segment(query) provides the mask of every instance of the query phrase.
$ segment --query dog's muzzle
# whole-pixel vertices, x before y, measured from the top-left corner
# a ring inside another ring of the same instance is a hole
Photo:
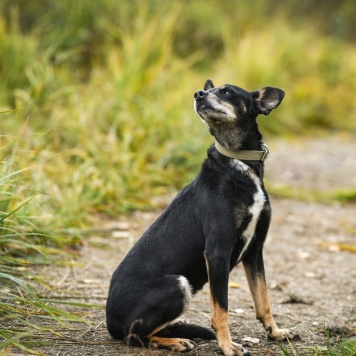
[[[208,92],[203,90],[200,90],[194,93],[194,99],[197,101],[199,101],[203,99],[207,96]]]

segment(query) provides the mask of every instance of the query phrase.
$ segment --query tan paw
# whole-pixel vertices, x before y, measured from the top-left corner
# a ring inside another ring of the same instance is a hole
[[[250,356],[250,353],[239,344],[235,343],[231,341],[231,342],[220,345],[219,346],[222,352],[223,352],[225,356]]]
[[[164,338],[152,336],[150,340],[149,347],[151,348],[166,349],[171,350],[175,352],[187,352],[193,350],[196,346],[196,345],[192,340],[180,338]]]
[[[196,346],[195,342],[191,341],[193,340],[185,339],[181,339],[178,344],[177,343],[173,349],[172,349],[173,351],[186,352],[193,350]]]
[[[295,340],[300,338],[299,335],[294,333],[288,329],[276,329],[268,332],[268,338],[271,339],[279,341],[286,340],[286,339],[291,340]]]

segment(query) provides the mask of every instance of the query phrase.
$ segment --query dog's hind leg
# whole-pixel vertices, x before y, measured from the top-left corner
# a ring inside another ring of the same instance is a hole
[[[295,339],[299,338],[298,335],[287,329],[279,329],[272,315],[266,284],[262,250],[250,254],[244,258],[243,263],[244,268],[248,282],[255,308],[256,318],[261,321],[267,333],[268,338],[276,340]]]
[[[125,343],[134,346],[141,346],[151,348],[159,348],[182,352],[189,351],[195,348],[195,343],[189,338],[214,338],[214,334],[207,329],[197,326],[180,323],[170,324],[182,314],[187,307],[191,299],[192,295],[191,288],[187,279],[182,276],[166,276],[161,279],[150,283],[149,288],[145,289],[146,293],[141,297],[145,298],[132,315],[132,317],[138,323],[133,322],[129,332],[125,338]]]

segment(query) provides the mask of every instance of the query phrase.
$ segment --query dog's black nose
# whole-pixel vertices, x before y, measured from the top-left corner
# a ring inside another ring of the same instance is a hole
[[[207,91],[201,90],[200,90],[194,93],[194,98],[197,102],[198,101],[202,99],[208,94]]]

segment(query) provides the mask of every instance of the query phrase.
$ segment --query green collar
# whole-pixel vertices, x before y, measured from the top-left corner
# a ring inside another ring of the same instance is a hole
[[[247,150],[231,151],[222,146],[219,142],[215,141],[215,146],[218,151],[219,152],[223,155],[228,157],[240,160],[264,161],[266,160],[269,154],[269,149],[267,145],[266,144],[262,144],[262,151]]]

